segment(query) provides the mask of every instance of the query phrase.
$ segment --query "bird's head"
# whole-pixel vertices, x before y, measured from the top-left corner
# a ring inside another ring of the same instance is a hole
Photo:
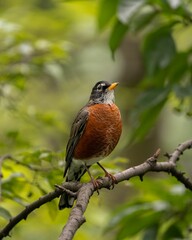
[[[96,83],[92,90],[89,101],[91,103],[101,103],[110,104],[114,103],[115,99],[114,94],[114,89],[118,84],[118,82],[112,83],[110,83],[106,81],[100,81]]]

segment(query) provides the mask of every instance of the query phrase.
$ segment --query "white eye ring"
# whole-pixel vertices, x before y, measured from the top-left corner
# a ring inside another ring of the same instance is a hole
[[[97,90],[102,91],[105,89],[106,84],[105,83],[101,83],[97,86]]]
[[[100,92],[102,89],[102,85],[100,83],[97,88]]]

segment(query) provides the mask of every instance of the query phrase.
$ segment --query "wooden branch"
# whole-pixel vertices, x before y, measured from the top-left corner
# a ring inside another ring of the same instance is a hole
[[[180,154],[181,156],[186,149],[191,149],[192,147],[192,140],[189,140],[184,142],[181,144],[179,144],[175,151],[170,155],[170,157],[169,161],[174,163],[175,165],[178,160],[179,160]]]
[[[2,239],[7,236],[9,236],[9,233],[15,226],[17,224],[22,220],[26,220],[28,216],[30,213],[44,204],[60,196],[63,190],[55,189],[55,191],[49,193],[41,197],[37,200],[25,207],[26,208],[17,215],[9,220],[9,222],[0,232],[0,239]]]
[[[46,203],[51,201],[56,198],[60,196],[63,192],[62,188],[58,188],[58,186],[55,190],[41,197],[37,200],[26,206],[24,210],[22,211],[17,215],[9,220],[9,222],[0,232],[0,239],[2,239],[7,236],[9,236],[10,231],[22,220],[26,220],[29,214]],[[72,182],[65,182],[67,183],[63,184],[65,188],[73,192],[77,192],[82,186],[84,184],[78,183],[79,184]]]
[[[22,220],[27,218],[28,215],[37,208],[46,203],[60,196],[65,189],[67,189],[68,193],[72,192],[73,196],[77,196],[77,200],[76,203],[71,211],[69,218],[60,235],[59,240],[71,240],[74,236],[79,227],[86,221],[84,215],[90,199],[94,192],[96,191],[91,183],[83,183],[65,182],[60,189],[57,187],[54,191],[47,194],[30,204],[21,212],[16,216],[10,220],[8,224],[0,231],[0,239],[9,235],[9,233],[15,226],[18,223]],[[157,162],[160,152],[159,148],[153,156],[147,159],[144,163],[134,167],[132,167],[114,175],[118,183],[128,180],[133,177],[138,176],[142,179],[143,176],[148,172],[165,172],[170,173],[179,181],[185,185],[185,187],[192,191],[192,182],[181,172],[176,169],[176,164],[180,157],[186,149],[190,149],[192,146],[192,139],[179,145],[177,149],[171,154],[165,154],[168,160],[164,162]],[[110,179],[106,178],[100,178],[97,180],[99,183],[99,188],[110,188],[113,184]]]
[[[176,170],[176,163],[179,159],[180,155],[182,155],[185,150],[192,148],[192,139],[179,145],[177,149],[173,153],[169,155],[169,158],[167,162],[157,162],[160,153],[160,149],[157,150],[154,155],[145,161],[144,163],[134,167],[132,167],[114,175],[118,183],[129,179],[136,176],[140,176],[141,177],[148,172],[165,172],[170,173],[186,186],[185,187],[192,191],[192,182],[187,178],[183,174]],[[95,190],[92,184],[88,183],[83,185],[78,193],[77,199],[76,203],[71,212],[69,218],[60,235],[59,240],[72,240],[76,232],[81,225],[86,221],[83,215],[88,205],[90,197],[91,197]],[[112,182],[107,178],[100,178],[99,181],[100,188],[109,188],[112,186]],[[81,189],[83,189],[82,193]]]
[[[66,225],[64,227],[59,238],[59,240],[68,239],[73,239],[73,237],[80,226],[86,221],[84,216],[84,212],[85,212],[89,202],[90,197],[91,197],[95,190],[92,183],[86,183],[88,184],[83,184],[81,188],[79,189],[76,203],[71,212],[68,220]]]

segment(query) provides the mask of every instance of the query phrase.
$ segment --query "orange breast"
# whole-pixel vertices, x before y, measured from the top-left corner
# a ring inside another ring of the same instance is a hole
[[[110,154],[117,144],[119,140],[122,130],[122,125],[120,112],[118,108],[115,104],[111,105],[105,104],[96,104],[89,107],[89,116],[87,124],[83,134],[80,139],[75,149],[74,156],[75,159],[89,159],[97,157],[104,157]]]

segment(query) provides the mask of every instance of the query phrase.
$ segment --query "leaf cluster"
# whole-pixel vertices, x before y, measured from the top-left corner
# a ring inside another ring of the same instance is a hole
[[[74,96],[71,96],[71,100],[78,98],[74,88],[77,78],[74,73],[74,66],[69,64],[70,58],[76,50],[72,42],[78,42],[85,38],[81,26],[75,34],[70,22],[76,21],[77,15],[83,18],[81,4],[75,2],[71,12],[66,8],[65,3],[60,5],[57,1],[29,1],[21,5],[25,13],[19,18],[17,4],[23,1],[13,1],[14,9],[10,12],[15,13],[14,17],[6,14],[1,9],[0,28],[1,52],[0,65],[0,96],[1,116],[5,118],[5,122],[2,126],[0,145],[1,153],[9,151],[14,156],[9,156],[3,160],[3,172],[0,168],[0,194],[5,201],[0,208],[0,216],[7,221],[11,217],[13,205],[18,203],[25,206],[30,202],[53,189],[54,183],[62,183],[64,153],[44,148],[39,148],[39,138],[34,137],[34,132],[38,131],[43,139],[53,146],[58,146],[56,140],[60,142],[59,146],[63,148],[65,134],[68,130],[67,120],[68,116],[64,109],[60,116],[56,110],[60,103],[63,107],[62,110],[70,104],[66,97],[61,90],[66,76],[70,79],[65,86],[65,92],[74,89]],[[184,43],[177,40],[180,34],[190,28],[192,19],[192,7],[190,1],[156,0],[99,0],[98,24],[99,28],[103,32],[109,25],[111,29],[109,44],[113,57],[122,40],[129,34],[135,35],[142,40],[140,46],[145,66],[145,77],[137,86],[140,92],[132,119],[134,127],[131,140],[140,140],[144,138],[154,124],[165,104],[170,103],[175,110],[191,117],[192,113],[191,106],[192,95],[191,76],[191,51],[190,30],[188,43],[183,48]],[[182,190],[182,194],[173,193],[178,186],[172,183],[167,187],[168,182],[156,182],[152,184],[148,179],[141,185],[134,184],[138,189],[142,186],[138,197],[115,212],[110,223],[109,231],[114,228],[117,234],[117,239],[124,239],[138,235],[144,239],[153,239],[159,237],[164,240],[174,236],[187,237],[189,233],[186,226],[190,227],[189,221],[191,213],[186,210],[191,207],[187,190]],[[52,206],[48,205],[47,209],[53,217],[58,210],[54,202]],[[31,93],[29,97],[35,105],[29,105],[23,94],[26,90]],[[9,8],[9,2],[0,3],[5,11]],[[49,136],[50,126],[55,132],[56,138]],[[106,167],[112,170],[116,169],[115,165],[108,163]],[[73,79],[67,75],[69,71],[73,72]],[[7,115],[12,118],[11,125],[7,120]],[[117,158],[117,162],[124,163],[124,159]],[[23,100],[24,104],[17,104],[18,99]],[[33,123],[28,125],[24,123],[23,119]],[[184,225],[179,219],[183,219],[188,223]],[[37,92],[30,92],[28,88],[37,90]],[[89,48],[86,41],[84,48]],[[15,16],[19,21],[13,22]],[[99,210],[98,218],[100,223],[100,214]],[[53,110],[48,109],[52,104]],[[163,184],[164,188],[159,194]],[[85,11],[89,12],[89,7]],[[138,220],[139,224],[134,223]]]
[[[10,200],[25,206],[30,202],[54,189],[54,184],[61,181],[63,173],[62,168],[63,159],[64,155],[62,152],[52,152],[48,150],[41,150],[37,149],[39,150],[28,152],[23,152],[13,157],[9,155],[3,159],[3,177],[1,181],[1,190],[2,188],[1,196],[4,199]],[[0,216],[1,216],[7,219],[8,216],[11,216],[11,212],[2,207],[0,212]],[[7,214],[4,214],[6,210]]]
[[[141,39],[140,47],[145,68],[145,76],[137,87],[141,90],[140,95],[137,100],[132,120],[134,127],[131,138],[131,142],[134,140],[140,140],[144,138],[154,124],[165,104],[170,103],[173,109],[178,112],[181,112],[187,116],[191,116],[192,112],[191,105],[192,97],[191,99],[192,88],[191,81],[192,77],[191,72],[192,67],[191,62],[191,55],[192,47],[189,43],[184,49],[181,45],[186,44],[178,41],[178,37],[185,31],[190,28],[192,21],[192,6],[190,1],[180,1],[167,0],[163,1],[155,0],[115,0],[113,1],[101,0],[98,17],[98,25],[100,30],[104,30],[110,24],[111,32],[109,42],[113,57],[120,44],[127,34],[135,35]],[[187,36],[190,38],[190,32]]]
[[[190,239],[191,237],[191,208],[191,193],[182,186],[171,179],[167,180],[167,179],[156,180],[149,178],[145,178],[145,180],[142,184],[137,181],[133,181],[133,185],[138,191],[138,193],[132,200],[113,211],[111,218],[106,229],[107,232],[114,231],[116,236],[114,239],[118,240],[127,239],[149,239],[147,240],[160,239],[164,240],[169,239]]]

